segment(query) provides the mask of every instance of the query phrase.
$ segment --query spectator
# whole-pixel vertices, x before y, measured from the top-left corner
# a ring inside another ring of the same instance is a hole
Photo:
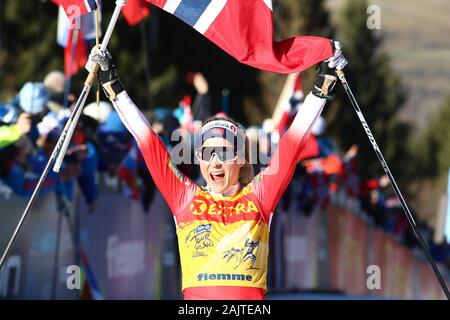
[[[48,100],[47,106],[51,112],[53,112],[60,121],[70,116],[70,110],[67,105],[74,102],[75,98],[72,94],[68,94],[66,99],[68,99],[65,106],[65,93],[66,79],[64,73],[60,71],[52,71],[45,76],[43,83],[45,89],[49,97],[49,102]]]
[[[58,121],[52,116],[43,118],[45,119],[37,125],[40,135],[36,143],[38,147],[37,153],[28,158],[32,171],[37,174],[41,174],[43,171],[58,140],[62,130]],[[57,186],[55,190],[58,196],[65,197],[69,200],[72,200],[73,196],[73,184],[75,183],[75,179],[80,175],[81,167],[79,163],[86,148],[68,148],[66,158],[62,165],[60,172],[58,173],[51,171],[48,176],[49,179],[57,181]]]
[[[94,212],[96,205],[96,201],[98,194],[98,189],[96,175],[99,163],[99,153],[98,151],[101,145],[96,134],[96,130],[99,125],[97,121],[86,115],[82,115],[79,120],[72,140],[72,148],[69,149],[71,153],[66,156],[70,159],[71,154],[79,153],[77,154],[74,162],[80,161],[81,171],[79,176],[77,179],[81,192],[89,207],[89,212]]]
[[[27,135],[34,146],[39,136],[39,133],[36,125],[41,122],[43,118],[48,112],[47,104],[49,100],[49,96],[44,87],[43,83],[37,83],[27,82],[20,91],[18,96],[12,99],[11,103],[17,108],[22,111],[30,114],[32,122],[31,128]]]
[[[99,126],[97,133],[102,147],[99,156],[99,171],[106,172],[111,176],[115,176],[117,169],[125,156],[131,147],[131,137],[125,127],[121,122],[116,111],[112,111],[107,117],[104,123]]]
[[[187,82],[191,82],[195,88],[197,92],[193,105],[192,109],[193,119],[195,121],[199,121],[203,122],[212,115],[211,104],[211,98],[209,94],[209,86],[207,81],[203,74],[198,72],[191,75],[192,79]]]
[[[28,133],[31,129],[31,119],[30,114],[26,113],[22,113],[19,115],[16,123],[8,124],[8,120],[9,114],[14,112],[12,106],[6,106],[10,109],[8,113],[4,114],[4,115],[0,121],[6,124],[0,126],[0,149],[4,148],[12,143],[16,142],[19,138]],[[4,106],[0,106],[0,110],[1,108]]]

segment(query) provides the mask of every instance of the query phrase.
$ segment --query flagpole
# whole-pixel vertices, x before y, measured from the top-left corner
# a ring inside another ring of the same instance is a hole
[[[96,47],[100,46],[99,45],[99,6],[95,11],[95,33]],[[99,109],[100,95],[100,84],[99,82],[97,86],[96,99],[97,106]]]
[[[70,90],[72,77],[72,70],[74,59],[76,48],[77,42],[78,44],[79,31],[78,29],[74,29],[72,35],[72,45],[69,60],[68,74],[66,76],[66,80],[64,98],[64,102],[63,104],[64,108],[68,108],[68,104],[69,104],[68,98]]]
[[[50,168],[55,159],[58,157],[61,162],[67,149],[68,144],[71,138],[80,114],[99,67],[99,65],[95,64],[86,79],[83,89],[71,114],[57,142],[40,178],[36,187],[33,192],[31,197],[7,246],[0,260],[0,269],[1,269],[7,258],[22,226],[30,210],[36,199],[37,195],[41,188],[50,170]],[[125,5],[126,0],[116,0],[116,6],[101,46],[101,50],[105,51],[120,13],[121,8]]]
[[[84,85],[83,92],[86,91],[86,94],[82,100],[81,107],[77,109],[75,114],[74,121],[71,121],[69,127],[67,131],[67,139],[65,139],[60,151],[56,159],[53,169],[54,172],[58,173],[67,150],[72,136],[86,100],[92,85],[95,78],[95,75],[98,69],[98,65],[95,65],[93,72],[91,71],[86,80]],[[102,42],[100,49],[103,53],[106,51],[107,44],[109,43],[113,30],[120,14],[121,9],[125,4],[127,0],[116,0],[116,6],[107,29]]]
[[[360,121],[382,167],[390,181],[395,193],[399,200],[402,208],[413,232],[417,239],[419,244],[424,252],[447,299],[450,300],[450,292],[438,268],[429,248],[417,227],[416,223],[404,198],[393,176],[375,139],[354,95],[348,83],[344,73],[342,70],[336,70],[336,72],[356,113],[358,118]]]

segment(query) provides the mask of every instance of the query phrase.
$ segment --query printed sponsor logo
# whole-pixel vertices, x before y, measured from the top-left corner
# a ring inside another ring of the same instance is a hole
[[[220,135],[224,135],[224,131],[226,131],[222,128],[212,128],[211,131],[212,134],[216,135],[216,134]]]
[[[4,265],[0,270],[0,297],[7,297],[18,296],[21,283],[21,279],[22,261],[21,257],[17,255],[11,255],[6,261]],[[12,292],[8,291],[11,290]]]
[[[233,247],[226,251],[225,250],[223,258],[228,264],[230,261],[234,261],[235,264],[234,270],[247,261],[249,261],[250,265],[246,270],[253,269],[260,269],[255,267],[256,262],[257,258],[257,249],[259,245],[259,238],[256,242],[252,239],[248,238],[245,243],[241,248],[237,248]]]
[[[252,277],[251,275],[239,274],[219,273],[215,274],[202,273],[197,275],[197,277],[198,281],[219,280],[241,281],[245,281],[250,282],[252,281]]]
[[[209,202],[205,199],[201,199],[197,198],[191,203],[190,208],[191,213],[195,215],[200,215],[204,214],[213,215],[222,215],[230,217],[234,215],[239,215],[242,213],[255,213],[260,212],[254,202],[250,200],[245,202],[235,203],[231,205],[224,205],[214,202]]]
[[[214,242],[210,239],[211,229],[211,224],[203,224],[198,226],[189,232],[185,239],[186,248],[193,244],[194,246],[193,258],[195,257],[208,256],[203,250],[214,246]]]
[[[106,254],[107,262],[107,276],[109,279],[123,277],[135,276],[145,271],[146,267],[145,263],[146,255],[145,243],[143,240],[127,241],[119,241],[119,237],[116,235],[108,236]]]

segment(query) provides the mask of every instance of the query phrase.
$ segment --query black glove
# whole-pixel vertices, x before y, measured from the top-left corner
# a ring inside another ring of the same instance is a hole
[[[337,81],[336,70],[342,70],[348,63],[347,58],[343,55],[340,42],[336,41],[330,41],[333,49],[333,56],[319,64],[316,69],[318,73],[315,84],[312,93],[317,96],[324,99],[330,100],[334,98],[334,96],[330,94],[334,87]]]
[[[329,67],[327,62],[323,62],[318,65],[316,69],[318,73],[316,77],[316,80],[314,84],[314,88],[311,93],[320,98],[323,98],[328,100],[332,100],[335,96],[330,94],[336,84],[337,78],[334,70]]]
[[[89,72],[94,64],[94,63],[98,63],[100,67],[97,76],[98,79],[101,84],[106,96],[112,101],[115,100],[116,96],[124,90],[124,88],[118,76],[117,70],[115,65],[109,52],[101,52],[98,48],[94,47],[91,52],[88,63],[86,64],[86,68]]]

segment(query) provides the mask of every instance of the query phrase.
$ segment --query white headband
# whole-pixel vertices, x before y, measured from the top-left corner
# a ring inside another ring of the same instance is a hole
[[[202,137],[204,133],[210,129],[215,128],[223,128],[231,132],[235,135],[240,135],[244,138],[245,138],[245,134],[242,129],[235,125],[229,121],[223,120],[216,120],[209,122],[202,127],[201,131]]]

